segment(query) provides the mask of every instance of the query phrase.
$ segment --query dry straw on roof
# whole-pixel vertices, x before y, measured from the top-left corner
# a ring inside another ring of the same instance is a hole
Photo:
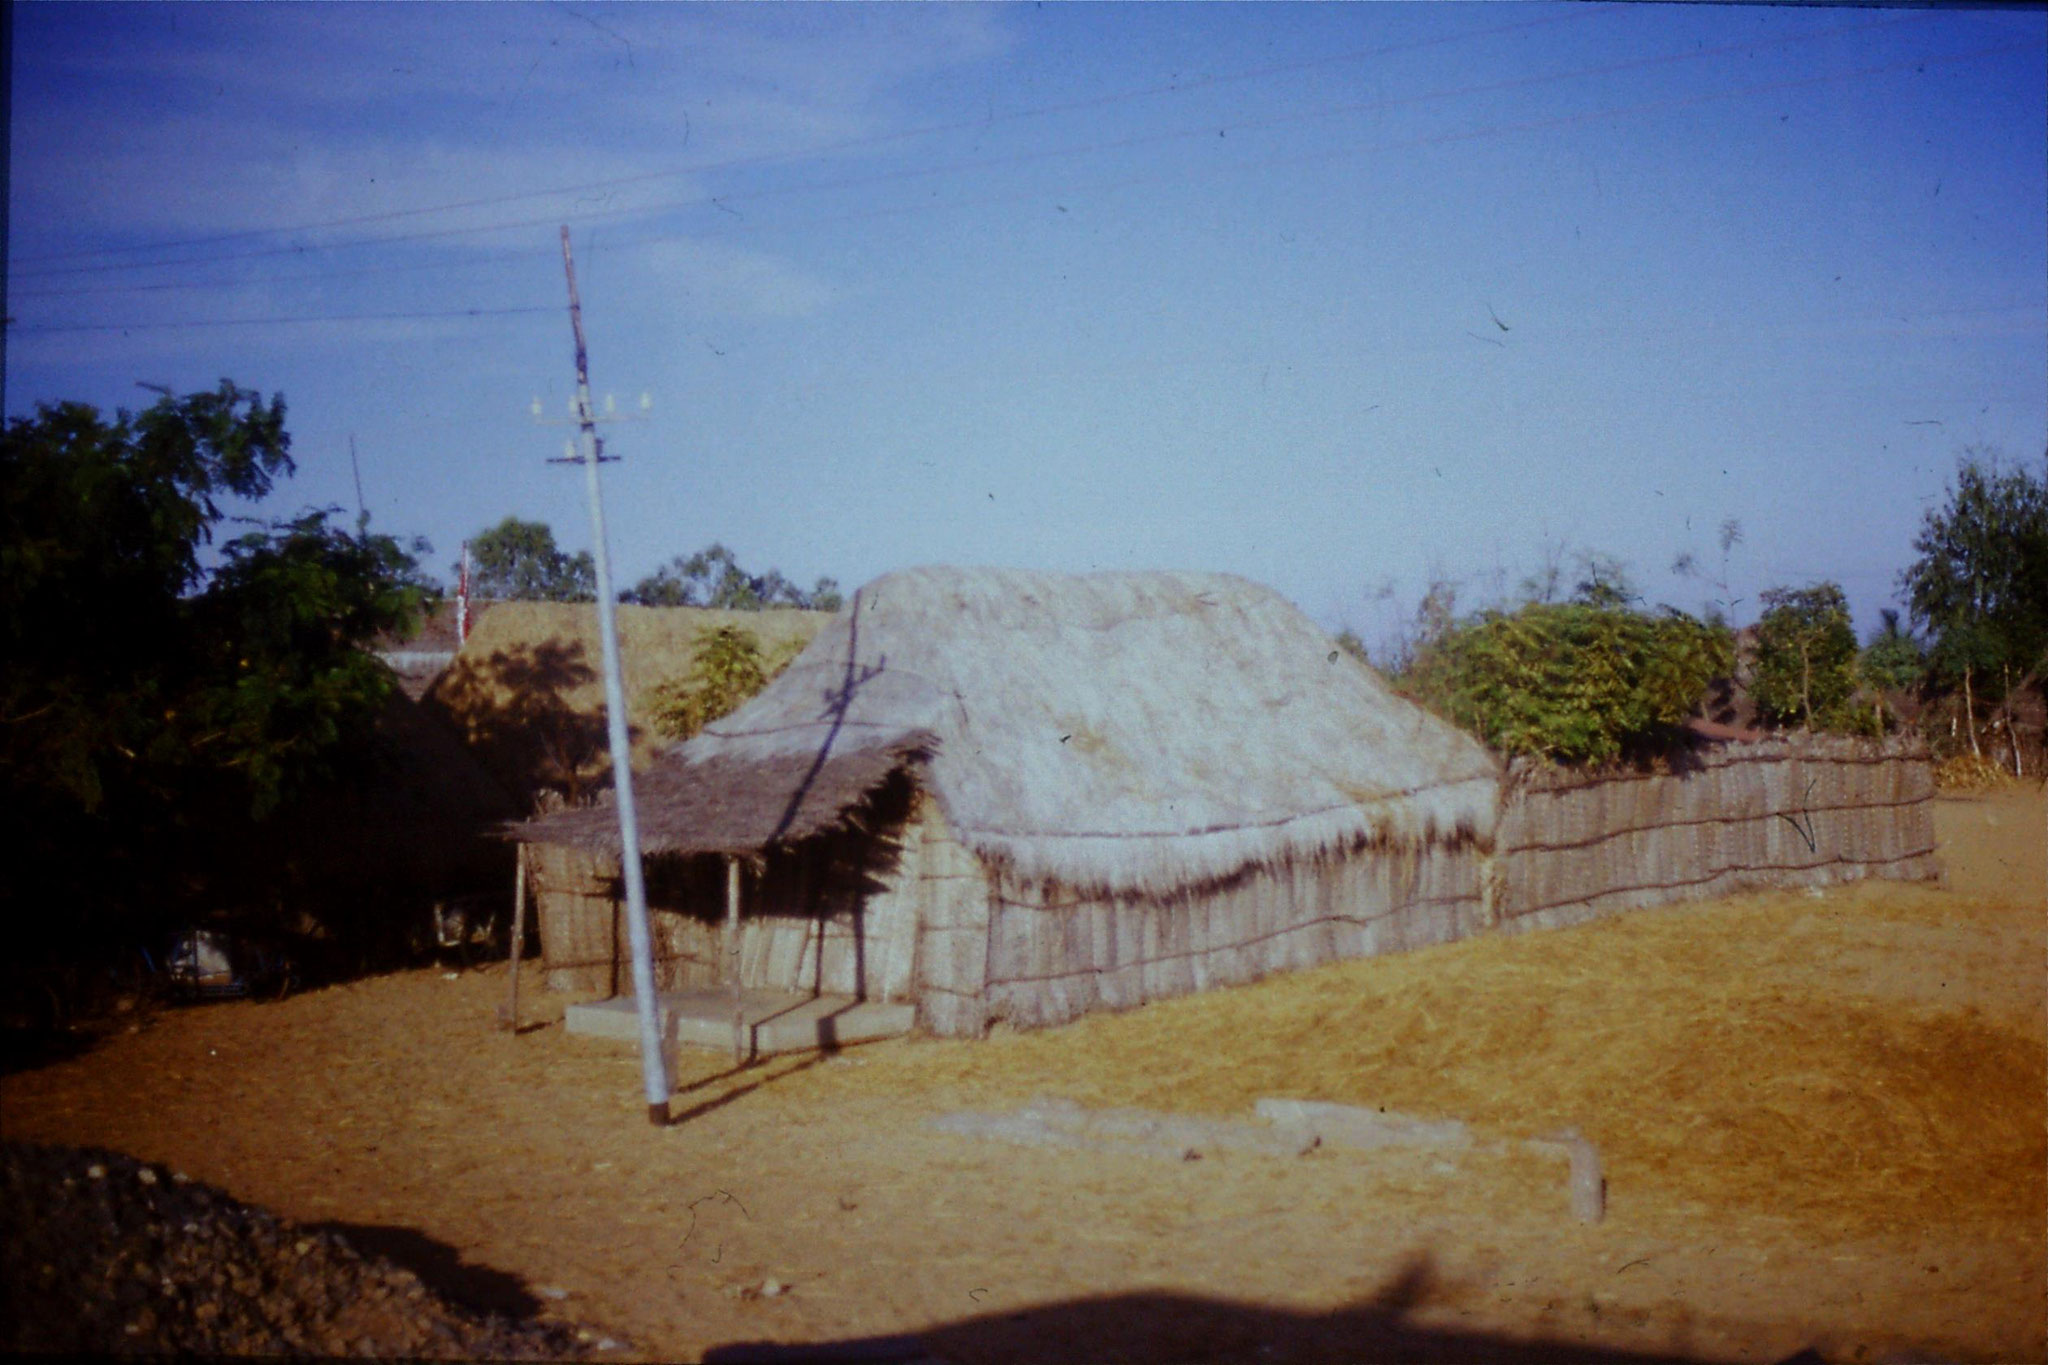
[[[609,769],[604,732],[604,691],[597,613],[591,604],[506,602],[488,605],[455,660],[426,693],[425,703],[452,723],[504,785],[524,793],[550,786],[575,794]],[[649,694],[658,684],[690,673],[699,639],[716,628],[735,625],[752,633],[771,667],[799,651],[830,617],[824,613],[783,609],[756,612],[623,606],[616,609],[633,760],[636,770],[652,762],[664,746],[649,724]]]
[[[1363,843],[1492,836],[1499,771],[1479,743],[1395,695],[1275,592],[1230,575],[1125,572],[1074,577],[1022,571],[931,568],[893,573],[866,586],[768,690],[670,755],[657,771],[669,797],[642,820],[645,845],[679,851],[729,851],[731,821],[692,829],[688,813],[712,804],[711,786],[755,809],[818,810],[893,767],[924,754],[920,777],[961,839],[1008,878],[1117,893],[1152,894]],[[527,839],[607,844],[600,821],[555,819],[523,828]],[[814,801],[808,785],[832,787],[832,801]]]
[[[641,711],[645,693],[658,683],[689,673],[700,637],[717,627],[737,626],[754,634],[765,658],[773,662],[799,651],[831,617],[826,613],[791,609],[742,611],[621,605],[616,610],[625,687],[634,724],[645,725]],[[457,662],[488,673],[493,655],[514,655],[546,646],[559,649],[582,666],[562,680],[561,697],[576,713],[601,716],[604,701],[598,621],[593,604],[522,602],[491,603],[481,612]],[[488,680],[499,687],[508,685],[495,677]]]

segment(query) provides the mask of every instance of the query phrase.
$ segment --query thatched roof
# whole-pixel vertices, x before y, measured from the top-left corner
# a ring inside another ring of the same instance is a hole
[[[789,752],[746,761],[716,756],[695,763],[665,762],[634,780],[635,804],[641,818],[643,853],[754,853],[770,844],[791,843],[839,825],[897,771],[917,765],[936,744],[932,736],[915,732],[892,744],[817,753]],[[520,839],[618,850],[618,821],[609,791],[601,804],[561,812],[517,826]]]
[[[910,767],[961,840],[1006,878],[1118,893],[1154,893],[1372,841],[1423,841],[1462,835],[1491,838],[1500,769],[1480,743],[1401,698],[1273,591],[1234,576],[1186,573],[1111,573],[1077,576],[1009,570],[928,568],[892,573],[864,587],[776,681],[746,705],[664,757],[635,788],[647,852],[743,852],[817,831],[897,768]],[[554,816],[519,827],[518,838],[617,849],[608,808]]]
[[[504,785],[523,793],[542,786],[570,787],[600,778],[608,771],[600,636],[593,605],[510,601],[483,605],[467,642],[425,693],[424,704],[449,722]],[[668,744],[648,725],[649,693],[663,681],[689,674],[700,637],[722,626],[737,626],[753,634],[770,665],[797,653],[831,618],[830,614],[803,610],[740,611],[622,605],[615,609],[635,771],[655,761]]]

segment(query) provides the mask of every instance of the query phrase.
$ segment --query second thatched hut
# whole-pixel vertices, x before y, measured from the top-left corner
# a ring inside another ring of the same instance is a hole
[[[928,567],[869,583],[773,684],[741,709],[665,756],[636,785],[663,987],[715,984],[735,958],[743,984],[915,1002],[922,1026],[940,1035],[977,1036],[999,1019],[1034,1027],[1298,967],[1465,937],[1486,921],[1479,857],[1492,841],[1501,771],[1478,742],[1395,695],[1277,593],[1233,576],[1184,573],[1052,574]],[[565,972],[600,966],[617,985],[620,932],[609,886],[618,850],[614,811],[602,804],[518,826],[542,875],[541,919],[548,966]],[[724,926],[728,859],[748,866],[737,944]]]

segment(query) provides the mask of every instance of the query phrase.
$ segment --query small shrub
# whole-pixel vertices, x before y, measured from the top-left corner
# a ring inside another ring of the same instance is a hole
[[[673,740],[684,740],[733,711],[764,688],[781,666],[771,669],[765,664],[757,637],[745,628],[727,625],[708,630],[699,636],[690,673],[658,683],[648,694],[650,720],[657,732]]]

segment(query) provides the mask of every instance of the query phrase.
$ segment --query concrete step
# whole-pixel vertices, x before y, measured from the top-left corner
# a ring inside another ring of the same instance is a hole
[[[909,1033],[915,1021],[915,1004],[857,1000],[852,997],[767,989],[748,989],[741,996],[742,1018],[754,1056],[832,1048]],[[660,1032],[665,1043],[731,1050],[733,1037],[733,996],[728,987],[662,993],[658,998]],[[636,1000],[631,995],[568,1006],[564,1024],[569,1033],[637,1043],[640,1036]]]

